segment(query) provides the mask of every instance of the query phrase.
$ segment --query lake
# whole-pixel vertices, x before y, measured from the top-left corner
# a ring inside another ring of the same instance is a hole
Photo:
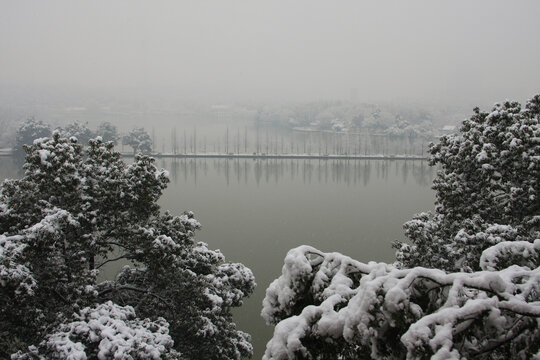
[[[190,209],[203,226],[196,239],[209,243],[210,248],[221,249],[228,261],[244,263],[254,272],[258,286],[255,292],[235,314],[237,326],[252,335],[254,348],[254,359],[260,359],[274,328],[266,326],[259,314],[266,287],[280,275],[284,257],[289,249],[306,243],[326,252],[337,251],[363,262],[372,261],[393,262],[394,252],[390,242],[403,238],[402,224],[416,213],[433,209],[434,193],[430,187],[436,171],[424,161],[398,160],[356,160],[218,159],[157,159],[157,165],[170,171],[171,182],[160,200],[162,208],[177,214]],[[0,179],[17,177],[17,168],[8,157],[2,157],[0,161]]]

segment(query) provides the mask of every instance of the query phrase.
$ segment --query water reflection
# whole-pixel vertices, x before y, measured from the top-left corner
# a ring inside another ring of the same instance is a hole
[[[306,243],[326,251],[339,251],[361,261],[394,261],[394,252],[389,243],[403,236],[402,224],[418,212],[429,210],[433,207],[434,196],[430,188],[435,172],[425,161],[398,160],[229,159],[163,158],[157,160],[156,165],[170,171],[171,182],[160,200],[160,205],[175,215],[187,210],[193,210],[203,229],[197,233],[196,239],[207,242],[212,249],[220,248],[229,261],[245,263],[254,272],[258,285],[255,292],[234,315],[238,328],[251,333],[255,350],[254,359],[261,358],[266,344],[274,330],[267,326],[259,315],[265,290],[272,280],[279,275],[285,254],[293,247]],[[0,158],[0,178],[17,177],[17,167],[13,166],[10,158]]]
[[[229,185],[233,182],[237,184],[247,184],[253,181],[257,185],[273,183],[277,184],[285,178],[292,180],[301,179],[304,184],[315,182],[323,184],[335,183],[356,186],[361,183],[365,187],[372,181],[388,181],[391,169],[394,169],[392,176],[401,177],[404,185],[412,176],[412,181],[422,186],[429,186],[433,179],[433,170],[426,161],[412,160],[378,160],[290,159],[222,159],[173,158],[175,159],[158,159],[158,165],[169,170],[172,182],[177,185],[179,181],[197,184],[201,176],[207,176],[209,171],[221,178]]]
[[[252,335],[256,358],[260,358],[273,329],[265,325],[259,314],[266,287],[279,275],[285,254],[293,247],[306,243],[326,251],[339,251],[361,261],[394,261],[394,252],[389,243],[403,237],[402,224],[419,212],[432,209],[434,199],[430,186],[436,171],[424,161],[400,160],[356,160],[310,159],[163,158],[157,160],[157,165],[170,171],[171,183],[160,201],[163,208],[178,213],[188,209],[193,211],[203,227],[196,239],[209,243],[211,248],[220,248],[230,261],[239,261],[251,268],[259,286],[234,317],[238,327]]]

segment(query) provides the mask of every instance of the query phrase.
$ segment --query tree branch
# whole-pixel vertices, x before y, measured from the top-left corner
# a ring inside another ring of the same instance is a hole
[[[110,292],[116,291],[120,291],[125,290],[138,292],[145,293],[158,299],[169,306],[169,301],[154,293],[147,289],[143,289],[128,285],[123,285],[121,286],[114,286],[103,291],[99,293],[99,296],[102,296]]]
[[[131,254],[127,254],[111,259],[109,259],[107,260],[95,267],[95,269],[99,269],[100,268],[106,264],[110,262],[116,261],[122,259],[132,259],[133,257],[133,255]]]
[[[128,250],[132,250],[130,249],[124,245],[120,243],[112,241],[101,241],[103,242],[98,242],[98,244],[103,245],[112,245],[117,246],[124,249]]]
[[[517,331],[513,331],[517,326],[525,317],[520,317],[510,328],[508,333],[507,331],[507,336],[501,339],[488,341],[488,345],[482,349],[472,353],[472,357],[478,357],[486,353],[491,352],[516,338],[517,337],[526,330],[529,324],[523,324],[518,327]]]

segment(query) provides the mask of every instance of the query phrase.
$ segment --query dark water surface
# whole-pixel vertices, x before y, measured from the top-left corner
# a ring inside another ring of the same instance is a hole
[[[202,230],[196,235],[197,239],[208,243],[210,248],[221,249],[228,261],[245,263],[254,272],[258,286],[255,292],[234,315],[239,329],[251,333],[255,349],[254,358],[260,359],[274,328],[265,325],[259,314],[265,290],[271,281],[280,275],[283,260],[288,250],[299,245],[308,244],[325,251],[338,251],[361,261],[377,261],[392,262],[394,253],[390,245],[393,240],[403,238],[402,224],[416,213],[433,209],[434,194],[430,188],[435,171],[422,161],[354,160],[285,160],[219,159],[158,159],[156,165],[170,171],[171,182],[160,200],[161,208],[177,214],[190,209],[202,225]],[[19,176],[10,158],[0,158],[0,179]]]

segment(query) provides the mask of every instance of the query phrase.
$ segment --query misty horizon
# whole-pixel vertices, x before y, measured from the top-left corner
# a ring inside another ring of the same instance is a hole
[[[508,99],[523,101],[534,95],[540,82],[540,48],[535,40],[540,28],[536,16],[540,11],[540,3],[533,1],[506,2],[502,1],[455,1],[441,4],[425,1],[378,3],[305,1],[253,3],[246,1],[216,2],[179,2],[167,1],[147,3],[140,1],[92,2],[71,2],[62,0],[44,2],[32,1],[2,2],[0,6],[0,45],[4,52],[0,60],[0,91],[34,94],[38,102],[41,95],[56,91],[74,96],[88,94],[139,99],[168,99],[171,103],[195,101],[211,103],[251,102],[298,102],[332,100],[417,102],[469,107],[473,105],[487,106]]]

